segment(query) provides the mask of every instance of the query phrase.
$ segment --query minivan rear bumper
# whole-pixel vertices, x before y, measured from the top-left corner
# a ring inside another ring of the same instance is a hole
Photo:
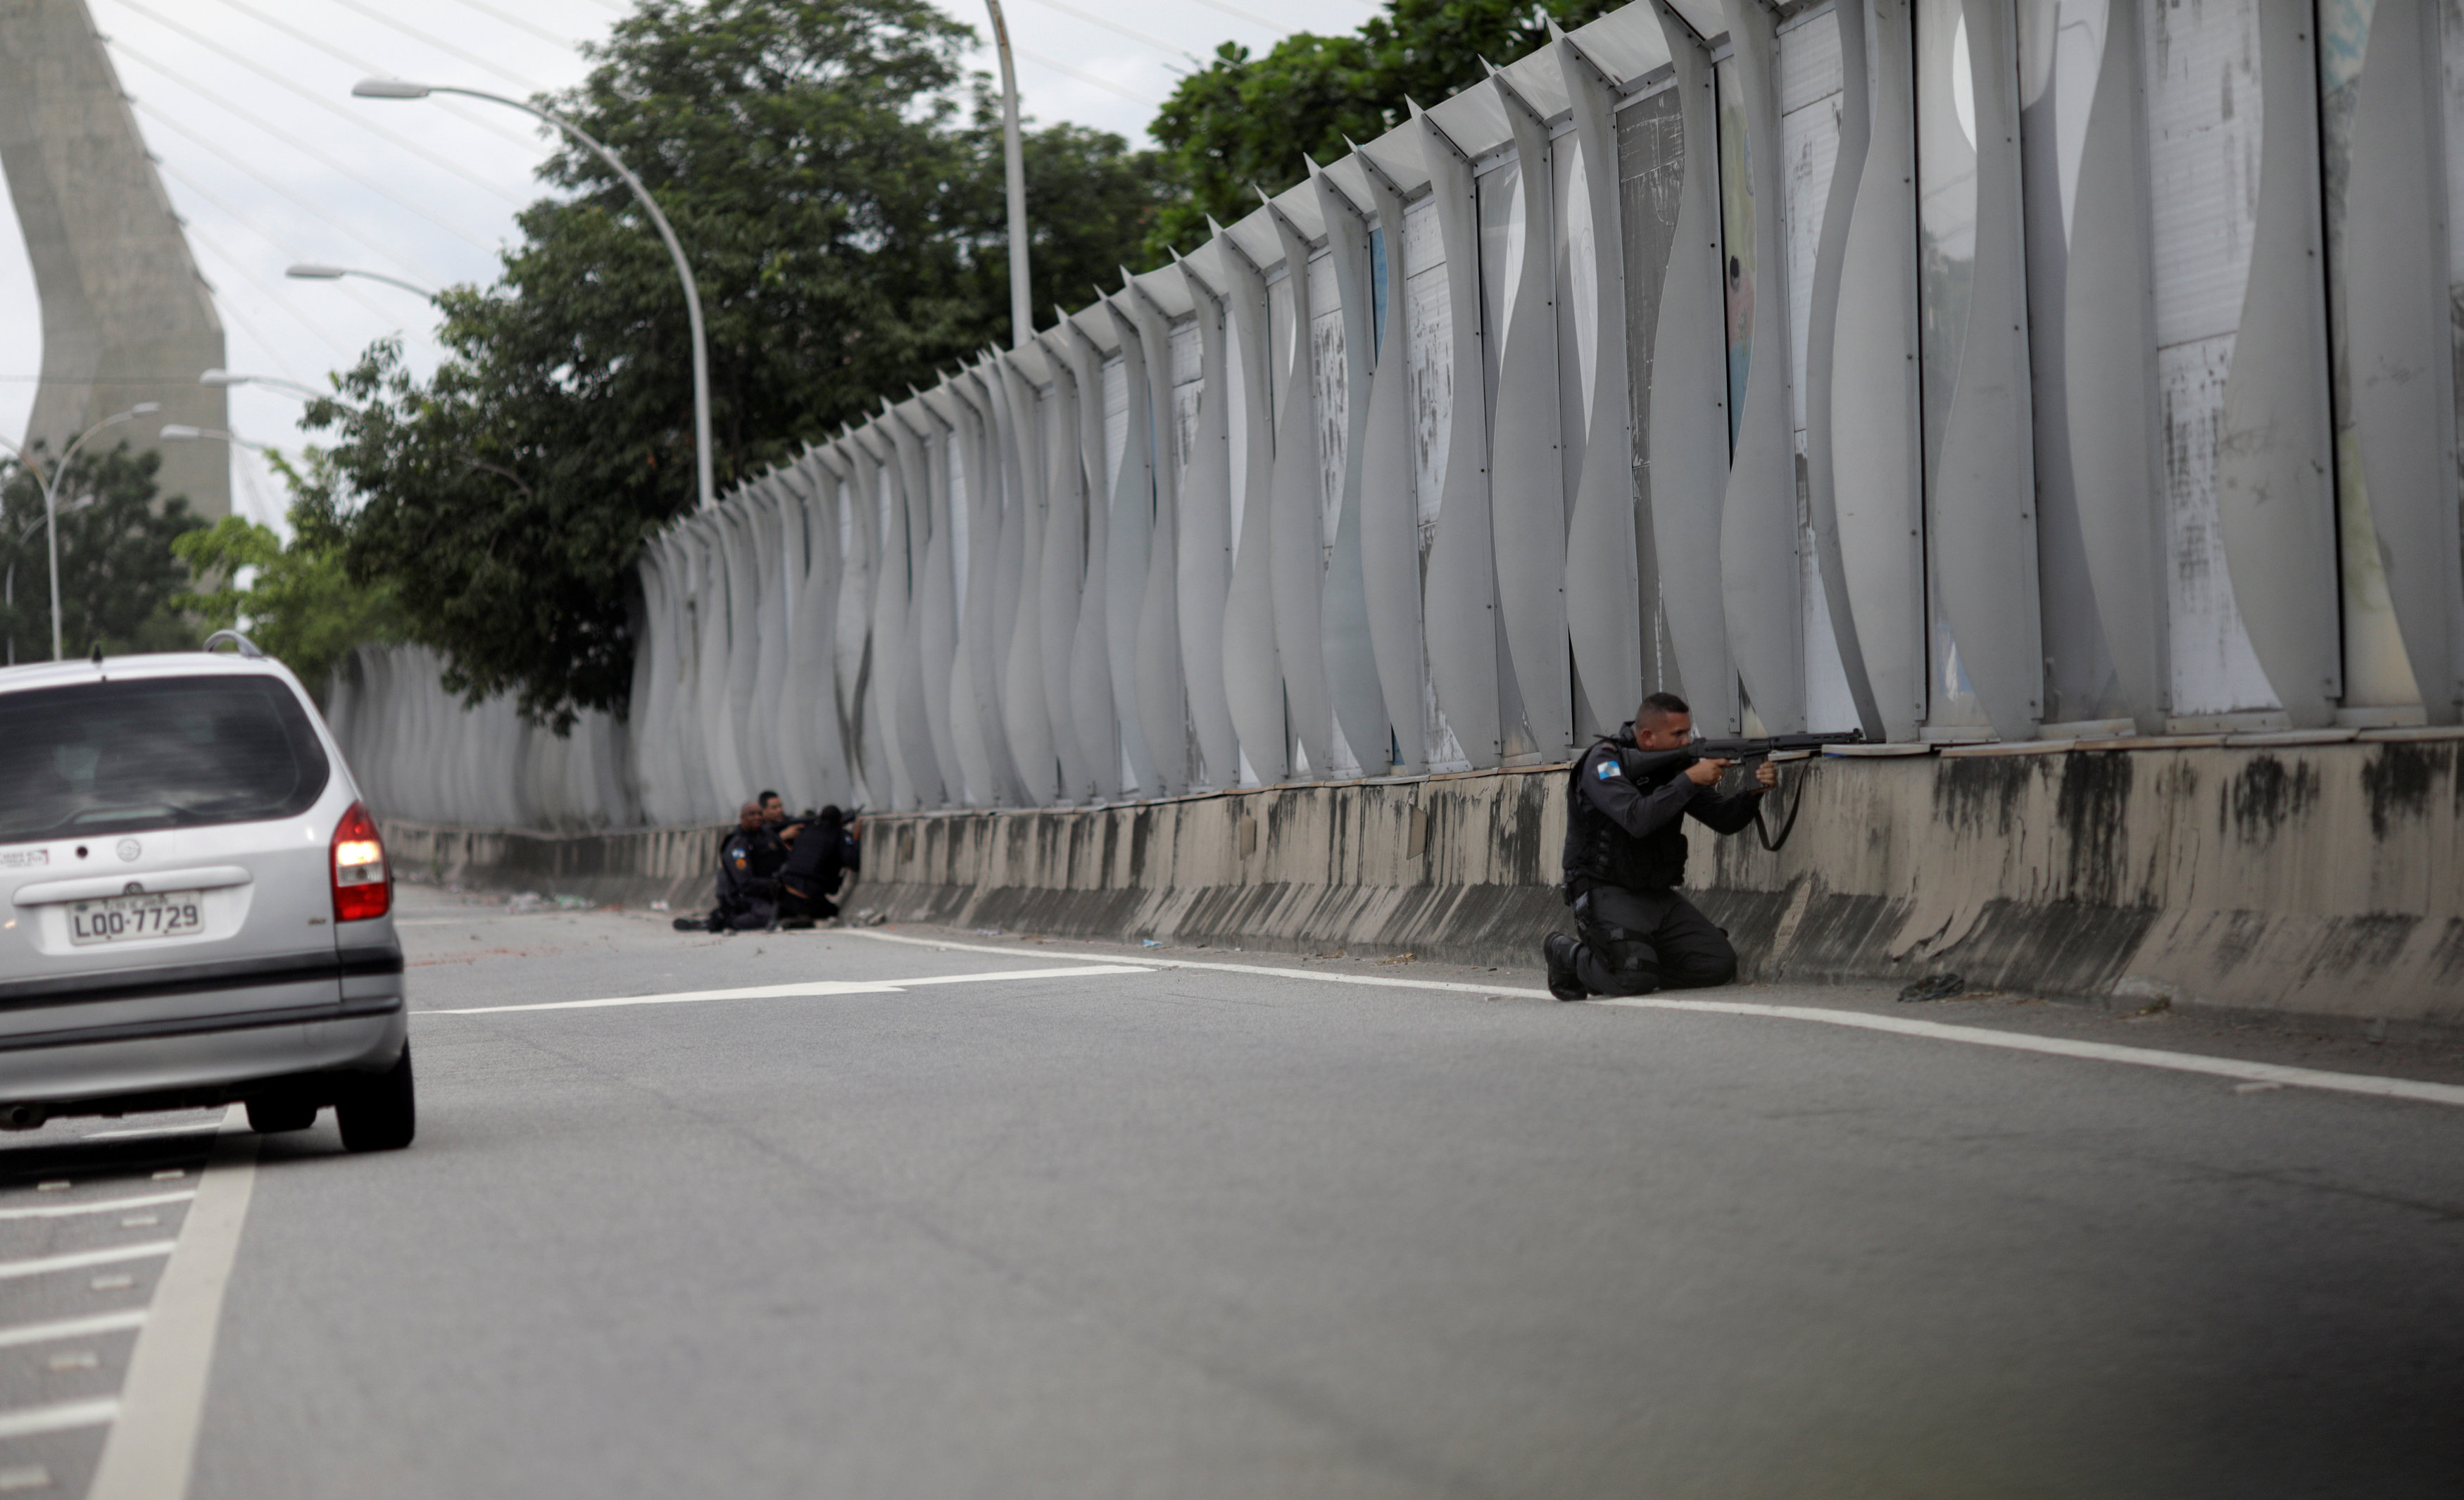
[[[185,966],[116,974],[0,982],[0,1103],[47,1103],[55,1113],[121,1098],[210,1092],[303,1072],[385,1070],[398,1058],[407,1035],[400,950],[389,948],[309,962],[299,959]]]

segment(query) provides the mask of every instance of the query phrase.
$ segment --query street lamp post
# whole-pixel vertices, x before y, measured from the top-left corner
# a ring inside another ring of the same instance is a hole
[[[43,481],[51,591],[53,661],[62,659],[62,608],[60,593],[56,518],[56,488],[75,453],[88,438],[104,430],[160,410],[160,403],[144,402],[105,418],[77,434],[54,463],[50,476]],[[40,473],[24,449],[0,438],[0,447],[6,447],[29,471]]]
[[[382,272],[315,263],[295,263],[286,269],[286,276],[293,279],[336,280],[348,276],[356,276],[382,282],[411,293],[433,302],[439,295],[434,291]]]
[[[13,586],[17,549],[33,531],[46,523],[47,517],[37,515],[21,528],[11,546],[4,583],[0,583],[0,607],[6,607],[11,618],[11,626],[7,644],[7,665],[15,666],[14,647]],[[70,503],[65,509],[68,514],[74,514],[94,502],[95,496],[88,494]]]
[[[1002,79],[1004,103],[1004,151],[1013,346],[1023,349],[1033,336],[1031,304],[1020,102],[1011,47],[1000,0],[987,0]]]
[[[366,78],[353,86],[354,97],[401,99],[422,99],[431,94],[451,94],[495,102],[519,110],[558,128],[591,150],[624,181],[646,209],[672,258],[685,293],[692,337],[698,503],[705,510],[715,505],[714,465],[707,342],[697,287],[689,263],[674,233],[648,189],[612,151],[569,121],[523,100],[478,90],[393,79]]]

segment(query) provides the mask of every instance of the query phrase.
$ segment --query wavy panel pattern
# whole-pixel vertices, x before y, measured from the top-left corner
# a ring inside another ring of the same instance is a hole
[[[1040,675],[1058,775],[1057,801],[1069,802],[1087,796],[1095,780],[1094,762],[1074,705],[1073,670],[1079,599],[1083,584],[1087,517],[1085,477],[1080,446],[1074,327],[1066,319],[1038,341],[1053,374],[1052,390],[1040,414],[1045,445],[1047,511],[1038,592],[1042,635]]]
[[[1180,561],[1177,588],[1186,699],[1205,783],[1221,788],[1239,784],[1238,740],[1225,684],[1223,634],[1231,568],[1228,339],[1223,302],[1188,260],[1177,263],[1196,307],[1195,320],[1201,341],[1201,388],[1191,452],[1187,456],[1178,522]]]
[[[1570,278],[1594,288],[1591,305],[1573,308],[1573,317],[1595,331],[1589,389],[1581,394],[1583,444],[1565,546],[1565,605],[1574,667],[1600,729],[1612,728],[1630,715],[1642,696],[1642,627],[1624,281],[1615,81],[1576,43],[1560,33],[1552,46],[1572,104],[1577,193],[1565,204],[1569,262],[1580,255],[1588,264],[1588,276]]]
[[[1229,347],[1240,367],[1225,388],[1238,401],[1239,426],[1235,445],[1243,450],[1232,565],[1222,639],[1224,677],[1240,754],[1258,783],[1271,784],[1287,779],[1290,764],[1281,662],[1277,643],[1271,538],[1273,534],[1273,399],[1269,369],[1268,304],[1262,272],[1235,241],[1225,234],[1218,238],[1227,275],[1225,301],[1232,337]]]
[[[1496,337],[1500,340],[1491,450],[1491,521],[1497,597],[1515,681],[1538,752],[1544,761],[1560,761],[1571,753],[1573,717],[1566,604],[1568,514],[1559,390],[1556,208],[1551,152],[1541,112],[1500,72],[1488,80],[1504,106],[1519,162]]]
[[[1129,383],[1133,432],[1145,434],[1147,488],[1142,498],[1150,516],[1145,568],[1133,635],[1133,672],[1141,739],[1150,760],[1140,783],[1143,795],[1179,795],[1188,785],[1189,744],[1181,673],[1177,586],[1179,560],[1177,526],[1178,465],[1173,452],[1171,364],[1168,325],[1160,309],[1133,280],[1113,301],[1112,311],[1130,364]]]
[[[1038,439],[1036,399],[1015,353],[989,361],[987,389],[994,411],[1004,491],[1011,497],[1002,514],[1001,561],[986,612],[987,652],[998,661],[998,708],[1008,763],[1006,770],[1017,803],[1048,806],[1058,797],[1055,753],[1044,688],[1045,619],[1041,583],[1048,504],[1045,490],[1046,468]]]
[[[1361,454],[1359,498],[1362,587],[1366,620],[1399,774],[1419,775],[1428,767],[1427,739],[1420,703],[1426,674],[1421,620],[1419,541],[1415,511],[1410,362],[1405,347],[1411,265],[1404,224],[1404,197],[1401,188],[1375,157],[1359,152],[1380,232],[1385,276],[1385,304],[1376,338],[1368,401],[1358,442]]]
[[[2217,516],[2231,581],[2253,649],[2288,718],[2299,728],[2328,724],[2341,685],[2324,296],[2321,271],[2320,188],[2313,39],[2309,22],[2294,6],[2258,4],[2262,141],[2257,219],[2240,320],[2227,381],[2217,449]]]
[[[1670,643],[1698,724],[1707,730],[1735,730],[1738,718],[1721,572],[1710,562],[1721,556],[1722,504],[1728,470],[1727,384],[1717,183],[1717,131],[1710,63],[1700,38],[1663,5],[1654,1],[1673,64],[1683,136],[1683,162],[1676,227],[1660,294],[1649,411],[1650,509]]]
[[[1271,388],[1276,401],[1269,505],[1272,513],[1268,547],[1275,636],[1291,732],[1313,777],[1324,777],[1334,763],[1332,701],[1324,668],[1322,649],[1322,478],[1311,332],[1315,322],[1308,239],[1284,212],[1270,210],[1269,221],[1283,249],[1286,276],[1281,285],[1288,301],[1289,342],[1273,353]]]
[[[1472,768],[1495,767],[1503,757],[1498,682],[1496,580],[1492,556],[1488,455],[1485,424],[1476,417],[1485,381],[1482,353],[1477,200],[1470,160],[1423,110],[1414,115],[1440,230],[1451,329],[1450,379],[1456,418],[1440,437],[1446,450],[1444,476],[1424,571],[1425,630],[1429,666],[1440,708]]]
[[[1311,173],[1310,186],[1326,230],[1340,318],[1341,357],[1320,376],[1341,392],[1339,435],[1342,463],[1335,502],[1338,510],[1323,580],[1322,659],[1337,726],[1363,775],[1385,775],[1392,764],[1389,719],[1370,632],[1362,509],[1366,428],[1370,414],[1370,350],[1374,337],[1371,311],[1369,230],[1357,208],[1325,170]]]
[[[2368,500],[2389,597],[2428,721],[2455,724],[2464,694],[2464,576],[2460,578],[2453,342],[2439,89],[2442,59],[2437,11],[2424,0],[2379,0],[2373,12],[2353,122],[2344,245],[2345,303],[2352,402]]]
[[[1790,370],[1776,63],[1777,43],[1770,13],[1754,0],[1726,0],[1746,128],[1747,195],[1752,206],[1752,244],[1749,248],[1754,267],[1749,328],[1740,330],[1749,361],[1720,523],[1720,574],[1728,643],[1746,693],[1767,730],[1791,733],[1804,728],[1804,668]]]
[[[1070,355],[1078,396],[1076,446],[1084,478],[1084,553],[1070,658],[1070,700],[1087,763],[1089,783],[1071,790],[1072,799],[1115,800],[1121,793],[1122,754],[1113,694],[1113,675],[1107,613],[1110,595],[1109,536],[1111,511],[1104,430],[1102,352],[1075,319],[1064,323],[1071,338]]]

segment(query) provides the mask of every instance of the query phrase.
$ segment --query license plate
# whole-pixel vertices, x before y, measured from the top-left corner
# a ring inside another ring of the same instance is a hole
[[[138,894],[75,902],[68,911],[72,945],[91,945],[151,939],[190,934],[202,929],[202,893],[193,891]]]

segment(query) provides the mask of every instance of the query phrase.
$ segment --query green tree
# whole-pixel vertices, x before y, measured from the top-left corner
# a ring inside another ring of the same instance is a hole
[[[78,453],[69,464],[56,491],[63,651],[80,656],[99,646],[108,653],[177,650],[194,647],[200,635],[177,607],[177,598],[187,584],[187,568],[175,552],[176,539],[204,525],[180,496],[156,504],[159,453],[132,452],[123,442],[108,452]],[[51,588],[41,476],[51,471],[42,444],[32,448],[33,467],[13,459],[0,460],[0,627],[9,662],[47,661],[51,654]]]
[[[1544,15],[1573,29],[1614,8],[1621,0],[1393,0],[1386,11],[1352,33],[1328,37],[1302,33],[1287,36],[1261,57],[1226,42],[1206,68],[1183,77],[1150,129],[1164,148],[1173,184],[1182,194],[1159,212],[1146,249],[1151,258],[1203,242],[1208,216],[1228,224],[1257,207],[1252,186],[1278,193],[1305,177],[1304,153],[1323,163],[1346,154],[1346,139],[1369,141],[1405,119],[1408,99],[1429,106],[1485,77],[1483,58],[1503,67],[1548,41]]]
[[[716,468],[721,486],[779,460],[945,365],[1007,338],[1006,245],[996,113],[956,61],[971,32],[921,0],[647,0],[591,53],[597,64],[582,85],[546,102],[610,145],[656,196],[694,268],[709,329]],[[525,714],[561,728],[581,707],[621,707],[630,685],[629,572],[645,536],[694,502],[689,323],[669,256],[628,191],[594,155],[567,146],[541,169],[565,194],[531,206],[495,286],[451,289],[441,299],[447,360],[429,380],[415,379],[392,344],[376,345],[308,417],[335,432],[333,474],[353,496],[341,558],[355,582],[393,581],[409,633],[448,658],[450,686],[475,698],[511,692]],[[1162,197],[1155,161],[1111,136],[1065,125],[1034,132],[1027,143],[1040,302],[1075,301],[1136,253]]]
[[[362,584],[349,579],[342,561],[343,534],[336,517],[330,461],[311,449],[305,474],[273,452],[268,455],[296,497],[287,517],[295,533],[287,544],[273,529],[235,515],[175,539],[171,547],[198,578],[214,580],[214,587],[182,595],[172,603],[199,619],[207,629],[237,629],[294,672],[321,704],[334,668],[358,645],[402,640],[401,611],[389,580]]]

